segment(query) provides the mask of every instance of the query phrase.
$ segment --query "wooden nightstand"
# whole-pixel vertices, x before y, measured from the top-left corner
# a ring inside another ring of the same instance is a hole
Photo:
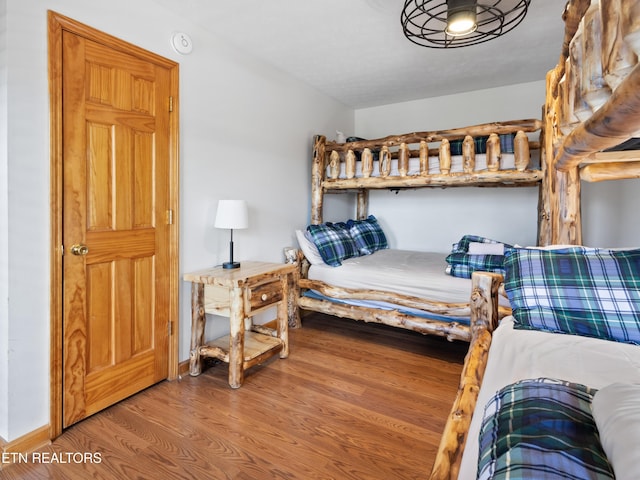
[[[201,373],[203,358],[212,357],[217,358],[229,364],[229,385],[233,388],[239,388],[243,384],[245,370],[279,353],[281,358],[286,358],[289,352],[288,339],[288,311],[289,285],[296,271],[296,265],[248,261],[244,261],[238,269],[225,269],[218,267],[183,275],[184,280],[192,282],[192,321],[190,363],[190,374],[195,377]],[[230,318],[230,334],[204,344],[205,312]],[[245,331],[245,320],[266,309],[277,305],[277,330],[252,324],[250,331]]]

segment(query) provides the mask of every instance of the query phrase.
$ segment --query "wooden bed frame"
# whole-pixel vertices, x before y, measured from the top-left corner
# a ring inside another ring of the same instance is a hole
[[[533,118],[507,122],[499,122],[446,130],[421,132],[387,136],[381,139],[339,143],[328,141],[325,136],[319,135],[314,138],[312,169],[311,224],[320,224],[323,220],[323,200],[325,194],[351,192],[357,193],[357,219],[367,218],[368,192],[372,189],[400,189],[407,188],[476,186],[515,187],[539,185],[543,175],[539,169],[529,169],[530,151],[540,149],[540,142],[530,141],[525,134],[542,130],[542,122]],[[516,170],[499,170],[500,148],[498,134],[517,134],[514,151]],[[465,140],[470,149],[464,151],[463,158],[464,172],[450,173],[451,156],[450,141]],[[474,137],[490,136],[487,142],[487,170],[475,170],[475,152],[472,147]],[[432,174],[428,172],[428,156],[438,156],[440,165],[440,173]],[[409,175],[407,166],[410,158],[420,158],[420,172],[416,175]],[[379,151],[379,176],[374,176],[372,170],[372,150]],[[392,159],[398,159],[398,175],[390,176],[388,167]],[[363,177],[356,177],[356,156],[359,152],[363,167]],[[345,178],[338,178],[339,163],[344,163]]]
[[[539,225],[540,244],[581,244],[580,182],[640,178],[640,151],[604,151],[629,140],[640,131],[640,66],[635,55],[629,53],[628,48],[638,41],[632,48],[640,54],[640,0],[611,0],[603,3],[601,22],[602,37],[590,35],[590,28],[578,27],[583,19],[588,25],[596,12],[589,10],[590,0],[570,0],[564,12],[565,35],[558,65],[548,73],[544,118],[542,153],[544,174],[542,183]],[[488,280],[475,280],[472,298],[474,309],[472,338],[461,377],[458,393],[445,427],[430,480],[457,479],[468,430],[482,379],[490,346],[494,311],[494,286],[488,286]],[[585,92],[596,107],[580,121],[576,116],[576,105],[585,104]],[[597,81],[597,72],[613,77],[613,87]],[[577,77],[595,79],[595,83],[581,87]],[[476,273],[480,278],[488,275]],[[584,50],[592,55],[583,55]]]
[[[369,189],[389,189],[466,186],[521,187],[540,186],[543,173],[538,169],[529,169],[530,150],[540,150],[540,142],[529,140],[527,134],[541,130],[540,120],[520,120],[509,122],[484,124],[465,128],[390,136],[380,139],[341,143],[332,142],[320,135],[315,137],[313,151],[311,224],[320,224],[323,220],[324,194],[351,192],[356,194],[356,219],[367,218]],[[304,310],[321,312],[344,318],[379,323],[455,340],[472,341],[472,327],[454,320],[448,321],[428,319],[399,312],[346,305],[301,295],[296,302]],[[389,292],[369,290],[350,290],[307,279],[307,268],[302,266],[298,282],[300,294],[310,288],[333,298],[385,301],[439,315],[470,317],[472,312],[469,303],[446,303]],[[514,134],[514,169],[499,169],[500,151],[499,134]],[[487,136],[487,169],[476,170],[473,137]],[[451,162],[450,141],[464,140],[462,158],[464,170],[456,173],[449,170]],[[438,156],[440,173],[428,173],[428,156]],[[408,165],[411,158],[419,158],[420,171],[415,175],[408,174]],[[373,150],[379,151],[378,174],[373,174]],[[363,175],[356,177],[356,154],[360,155]],[[389,175],[390,163],[398,160],[398,175]],[[347,178],[339,178],[340,162]],[[502,315],[508,311],[503,308]]]
[[[546,169],[542,187],[541,244],[582,244],[580,206],[580,182],[640,178],[640,151],[606,151],[632,138],[640,129],[640,70],[637,66],[637,58],[628,52],[631,43],[640,43],[640,2],[633,0],[611,0],[603,2],[602,37],[600,43],[585,35],[582,42],[572,42],[582,19],[587,12],[590,2],[586,0],[572,0],[568,4],[563,16],[565,23],[565,33],[560,58],[556,67],[548,73],[544,117],[545,140],[543,147]],[[632,64],[625,77],[613,91],[607,86],[594,85],[581,88],[576,71],[597,80],[599,71],[606,75],[616,75],[616,62],[626,57]],[[581,122],[577,122],[575,105],[583,100],[580,90],[607,101],[596,111]],[[572,55],[581,43],[591,56]],[[605,59],[599,52],[608,52]],[[627,43],[623,37],[628,32]]]

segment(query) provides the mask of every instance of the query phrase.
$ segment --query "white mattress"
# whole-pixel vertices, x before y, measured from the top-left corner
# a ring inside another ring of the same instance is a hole
[[[515,160],[514,154],[502,153],[500,163],[500,170],[515,169]],[[420,174],[420,169],[419,158],[410,158],[407,176],[416,175]],[[451,157],[451,173],[462,172],[462,155],[456,155]],[[429,156],[429,174],[440,174],[439,158],[435,156]],[[479,171],[486,170],[486,154],[476,154],[475,161],[475,171]],[[396,158],[391,161],[391,167],[390,176],[398,176],[398,162]],[[380,176],[379,171],[379,161],[374,161],[371,176],[376,177]],[[362,161],[356,161],[356,177],[362,177]],[[345,169],[345,162],[340,162],[340,173],[338,178],[346,178]],[[327,178],[329,178],[330,167],[328,165],[327,170]]]
[[[513,329],[513,317],[505,317],[494,333],[488,359],[487,367],[482,384],[464,452],[459,476],[459,480],[476,478],[478,455],[478,445],[477,441],[485,405],[498,389],[517,381],[531,378],[548,377],[579,383],[598,389],[615,382],[640,383],[640,346],[572,335],[555,334],[546,332]]]
[[[312,265],[309,270],[308,278],[344,288],[382,290],[444,302],[457,303],[466,303],[470,302],[471,280],[451,276],[445,273],[447,253],[422,252],[390,249],[384,249],[369,255],[344,260],[339,268],[326,265]]]

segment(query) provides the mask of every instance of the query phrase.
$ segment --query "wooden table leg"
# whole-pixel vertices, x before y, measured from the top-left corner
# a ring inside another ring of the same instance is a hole
[[[291,312],[291,305],[289,301],[289,289],[290,275],[281,275],[280,279],[283,293],[283,300],[278,303],[277,310],[277,328],[278,336],[282,342],[282,348],[280,352],[280,358],[287,358],[289,354],[288,332],[289,320],[289,315]]]
[[[292,328],[301,328],[300,310],[297,304],[300,291],[298,286],[299,274],[299,268],[297,268],[295,272],[289,275],[286,275],[288,288],[288,292],[286,295],[288,306],[288,311],[287,313],[289,326]]]
[[[230,329],[229,352],[229,385],[233,388],[238,388],[242,385],[244,378],[244,337],[245,331],[244,320],[245,316],[244,299],[244,288],[233,288],[230,292]]]
[[[202,370],[202,360],[199,351],[199,347],[203,345],[204,340],[205,322],[204,297],[204,284],[192,282],[191,289],[191,303],[192,313],[191,336],[190,359],[190,376],[198,376]]]

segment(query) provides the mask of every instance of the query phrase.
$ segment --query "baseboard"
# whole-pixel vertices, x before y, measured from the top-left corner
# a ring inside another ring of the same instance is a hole
[[[50,429],[49,425],[45,425],[10,442],[0,438],[1,455],[0,470],[5,465],[13,463],[13,459],[18,457],[19,454],[28,454],[51,443],[50,433]]]

